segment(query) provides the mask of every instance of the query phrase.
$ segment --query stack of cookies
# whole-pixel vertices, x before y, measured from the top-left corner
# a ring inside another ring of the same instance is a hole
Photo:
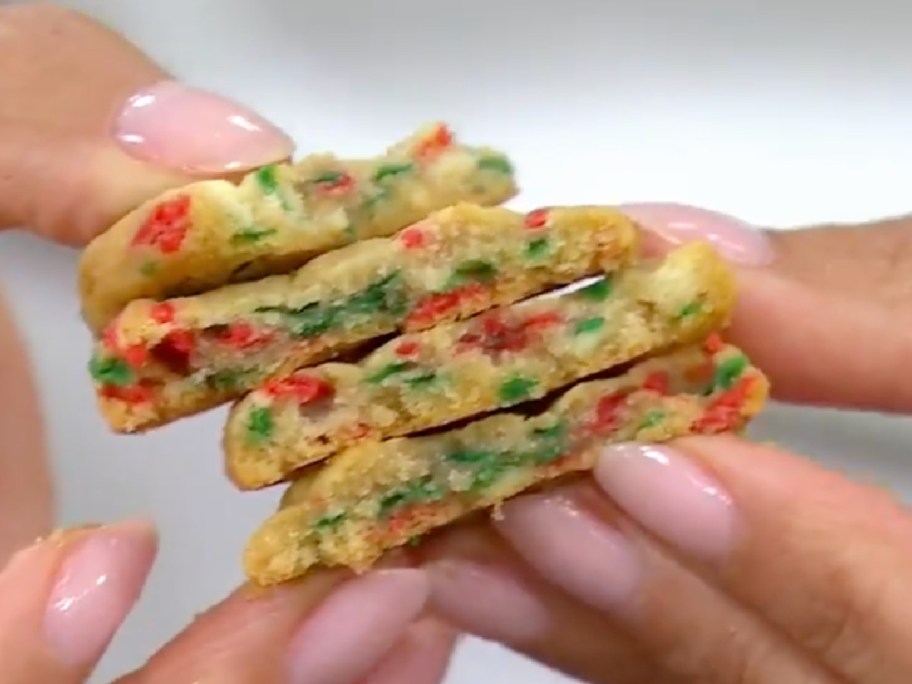
[[[461,145],[444,124],[432,124],[372,160],[341,160],[326,154],[260,169],[238,182],[204,181],[168,192],[130,213],[86,248],[80,274],[84,317],[97,341],[90,368],[102,414],[116,432],[141,432],[233,401],[223,439],[227,474],[240,490],[290,483],[278,512],[253,535],[244,557],[248,576],[267,585],[297,577],[312,567],[343,565],[361,572],[386,551],[542,483],[590,468],[606,441],[654,441],[740,430],[761,408],[768,393],[767,380],[740,351],[720,340],[735,300],[734,274],[707,244],[693,243],[654,260],[641,257],[636,224],[614,209],[594,206],[552,207],[520,213],[499,206],[517,194],[512,164],[499,150]]]

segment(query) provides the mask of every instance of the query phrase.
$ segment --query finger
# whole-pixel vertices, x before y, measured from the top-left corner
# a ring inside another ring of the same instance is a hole
[[[427,618],[412,625],[406,633],[371,674],[364,679],[362,684],[441,684],[445,678],[458,637],[454,630],[442,622],[433,618]]]
[[[715,244],[721,253],[739,265],[739,298],[729,336],[771,377],[774,396],[785,401],[900,412],[912,410],[912,383],[896,383],[896,371],[912,353],[910,280],[906,276],[912,264],[912,221],[889,221],[870,226],[788,231],[761,232],[733,218],[680,205],[629,205],[623,209],[652,233],[651,246],[657,248],[703,238]]]
[[[53,520],[53,496],[37,391],[30,369],[30,362],[22,339],[15,328],[12,313],[0,291],[0,392],[0,467],[0,565],[5,564],[12,552],[49,531]]]
[[[912,634],[912,584],[912,522],[907,513],[886,493],[863,486],[776,449],[722,437],[681,441],[679,448],[628,445],[608,450],[596,469],[597,481],[625,512],[690,560],[709,581],[764,617],[850,682],[887,684],[912,681],[912,655],[908,647]]]
[[[508,503],[497,526],[523,559],[544,577],[589,606],[596,607],[630,635],[674,681],[724,684],[797,682],[819,684],[836,684],[831,676],[817,666],[788,641],[744,609],[678,563],[629,521],[623,518],[590,483],[561,489],[550,493],[527,496]]]
[[[29,225],[45,236],[71,244],[81,244],[132,208],[159,192],[199,177],[231,174],[289,157],[293,147],[289,137],[257,115],[236,102],[167,79],[169,75],[120,36],[77,12],[47,4],[24,4],[0,8],[0,61],[4,66],[0,79],[0,200],[0,226]]]
[[[152,564],[156,551],[155,530],[147,523],[129,522],[114,526],[74,530],[57,534],[18,553],[0,575],[0,656],[5,684],[32,684],[36,682],[63,684],[82,682],[88,676],[138,597]]]
[[[599,610],[574,600],[566,593],[536,575],[493,529],[484,523],[449,529],[429,538],[414,553],[426,566],[431,578],[431,608],[461,631],[504,645],[549,667],[591,684],[666,684],[665,674],[639,645]]]
[[[298,582],[270,589],[243,587],[200,618],[153,657],[143,668],[119,681],[123,684],[194,684],[205,681],[259,684],[271,681],[307,684],[350,684],[364,677],[381,661],[423,610],[429,592],[426,575],[417,569],[378,570],[351,580],[336,572],[313,574]]]

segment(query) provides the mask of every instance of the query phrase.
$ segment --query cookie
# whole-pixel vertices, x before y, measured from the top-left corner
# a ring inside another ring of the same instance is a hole
[[[568,474],[592,468],[605,443],[635,441],[656,443],[690,435],[739,431],[760,410],[768,394],[768,381],[737,348],[723,345],[715,335],[703,346],[693,346],[642,363],[616,378],[583,382],[568,391],[545,410],[531,417],[517,413],[495,415],[445,433],[357,444],[309,473],[306,478],[291,485],[283,500],[283,507],[252,536],[245,551],[245,570],[251,580],[267,586],[299,576],[314,566],[346,566],[360,573],[370,567],[382,554],[475,511],[488,509],[530,488]]]
[[[295,164],[276,164],[247,174],[237,185],[225,180],[200,181],[165,193],[139,207],[93,241],[82,254],[79,279],[84,320],[96,334],[131,300],[146,298],[159,299],[200,293],[230,282],[250,281],[268,274],[289,272],[317,255],[362,239],[389,235],[439,209],[464,201],[482,205],[497,205],[514,196],[517,190],[510,161],[498,150],[459,144],[444,123],[426,126],[376,159],[346,161],[327,154],[310,156]]]
[[[355,363],[327,363],[270,380],[242,399],[229,414],[224,440],[227,473],[240,488],[251,489],[275,483],[300,467],[328,457],[358,439],[384,439],[439,427],[453,422],[539,398],[577,380],[666,349],[698,341],[727,322],[734,300],[734,276],[729,266],[706,243],[694,243],[670,252],[662,262],[628,268],[556,297],[541,297],[495,309],[473,318],[394,338]]]
[[[327,359],[374,338],[404,330],[418,330],[475,314],[587,276],[619,269],[636,259],[637,233],[635,225],[614,209],[594,207],[551,208],[523,215],[504,208],[463,203],[438,211],[392,237],[364,240],[319,256],[290,275],[271,276],[255,282],[230,285],[195,296],[158,301],[149,299],[132,301],[104,330],[90,366],[97,389],[101,411],[114,430],[127,432],[145,429],[210,408],[238,396],[272,376]]]

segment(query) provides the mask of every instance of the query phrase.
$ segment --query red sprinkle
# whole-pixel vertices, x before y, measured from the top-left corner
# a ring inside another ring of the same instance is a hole
[[[127,364],[134,368],[140,368],[147,362],[149,355],[149,350],[144,344],[134,344],[127,348],[123,353],[123,357]]]
[[[301,373],[297,373],[284,378],[279,378],[268,380],[264,387],[266,393],[278,398],[294,398],[301,406],[333,395],[334,389],[332,385],[324,380],[315,376]]]
[[[153,397],[153,391],[151,387],[143,385],[135,385],[127,387],[122,387],[110,385],[105,385],[100,389],[100,394],[103,398],[115,400],[130,404],[138,404],[147,403],[151,401]]]
[[[240,322],[226,326],[215,335],[218,341],[228,346],[238,349],[246,349],[269,342],[273,336],[267,332],[258,332],[251,324]]]
[[[117,321],[116,319],[103,329],[101,337],[102,346],[108,351],[115,352],[119,350],[119,341],[117,333]]]
[[[450,146],[454,140],[451,132],[447,126],[441,125],[427,138],[419,144],[415,154],[419,157],[428,157]]]
[[[558,311],[545,312],[528,317],[521,325],[526,329],[541,329],[555,326],[563,323],[563,317]]]
[[[372,432],[371,427],[367,424],[363,422],[357,422],[352,428],[351,437],[355,439],[360,439],[365,437]]]
[[[436,322],[438,318],[446,314],[459,305],[462,301],[480,296],[484,293],[484,289],[480,284],[471,283],[446,293],[439,293],[430,295],[418,302],[408,317],[408,323],[413,326],[424,326]]]
[[[653,391],[663,395],[667,395],[669,391],[669,377],[667,373],[663,371],[654,371],[648,375],[643,384],[644,389]]]
[[[327,180],[319,183],[319,188],[324,194],[331,195],[342,195],[348,193],[354,187],[355,182],[352,176],[346,173],[340,173],[338,177],[332,180]]]
[[[718,333],[713,333],[704,341],[703,348],[707,354],[714,355],[720,352],[724,347],[724,342]]]
[[[420,249],[424,247],[426,243],[426,235],[420,228],[414,227],[409,227],[400,233],[400,240],[407,249]]]
[[[741,409],[749,394],[754,378],[750,376],[744,376],[739,380],[728,390],[711,401],[708,406],[703,416],[696,420],[691,426],[694,431],[702,433],[715,433],[727,431],[736,426],[741,416]]]
[[[544,227],[547,223],[549,218],[549,211],[543,207],[529,212],[525,217],[524,222],[526,227],[532,229],[536,229]]]
[[[627,397],[630,392],[623,390],[617,393],[601,397],[598,401],[596,407],[594,420],[592,426],[593,431],[597,433],[608,433],[613,431],[620,427],[621,421],[621,409],[625,402]]]
[[[150,316],[156,323],[163,324],[173,323],[175,316],[175,308],[173,304],[166,302],[161,302],[153,305],[150,311]]]
[[[196,346],[196,339],[192,332],[185,330],[174,330],[166,335],[152,350],[152,354],[162,363],[167,366],[173,371],[180,374],[186,373],[190,367],[190,358]]]
[[[154,208],[148,217],[135,234],[132,242],[132,246],[151,246],[156,247],[163,253],[173,253],[179,251],[182,244],[190,227],[189,214],[191,200],[189,195],[180,195],[172,199],[161,203]]]
[[[411,341],[402,341],[395,349],[396,355],[400,357],[409,358],[416,356],[419,350],[419,346],[417,342]]]

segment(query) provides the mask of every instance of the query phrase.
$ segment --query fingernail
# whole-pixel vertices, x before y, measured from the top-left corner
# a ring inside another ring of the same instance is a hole
[[[426,572],[410,569],[376,571],[345,583],[325,600],[298,630],[291,640],[289,648],[288,677],[289,684],[325,684],[357,680],[367,674],[381,659],[422,611],[427,601],[430,585]]]
[[[486,639],[512,644],[530,643],[548,635],[551,621],[548,610],[518,579],[495,568],[471,561],[455,560],[441,560],[427,566],[431,581],[431,604],[435,611],[462,629]]]
[[[735,513],[731,498],[715,480],[680,452],[669,447],[634,444],[619,444],[608,446],[595,468],[595,478],[604,491],[629,515],[658,536],[682,550],[704,560],[722,559],[734,543]]]
[[[582,509],[570,498],[558,495],[530,495],[510,502],[503,507],[503,517],[494,523],[518,553],[545,578],[563,588],[578,598],[600,609],[611,610],[623,607],[635,597],[640,583],[641,571],[640,561],[634,548],[621,533]]]
[[[408,629],[406,634],[384,658],[380,665],[366,678],[361,680],[361,684],[401,684],[436,683],[444,680],[451,658],[457,637],[449,627],[431,618],[416,622]]]
[[[131,96],[115,121],[113,133],[128,154],[147,162],[190,174],[204,174],[243,171],[288,158],[293,152],[293,142],[283,131],[240,104],[212,93],[187,86],[175,81],[165,81],[139,91]]]
[[[156,538],[154,528],[146,522],[128,522],[85,533],[85,539],[76,542],[62,562],[49,595],[45,618],[45,634],[51,647],[65,664],[75,666],[92,663],[100,656],[140,594],[156,553]]]
[[[763,231],[731,216],[705,209],[673,203],[633,203],[620,205],[619,209],[646,230],[656,234],[666,242],[677,245],[699,240],[706,241],[713,245],[720,255],[734,263],[757,266],[767,265],[772,262],[774,254],[771,242]]]

